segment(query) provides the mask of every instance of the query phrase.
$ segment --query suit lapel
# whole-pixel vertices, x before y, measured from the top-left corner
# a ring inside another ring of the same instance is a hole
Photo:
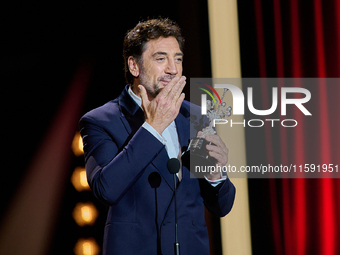
[[[169,159],[167,152],[164,146],[160,153],[158,154],[152,162],[153,166],[157,169],[167,184],[172,190],[174,190],[174,186],[173,175],[171,174],[170,173],[167,168],[167,163]]]
[[[180,112],[175,120],[177,131],[181,149],[181,153],[182,153],[186,150],[189,143],[190,133],[190,114],[187,109],[185,109],[182,105]],[[188,170],[182,168],[182,178],[189,178],[189,174]]]
[[[128,86],[130,85],[127,85],[121,94],[118,100],[119,100],[119,104],[121,115],[120,117],[126,129],[130,136],[133,136],[136,131],[140,128],[144,121],[144,114],[142,110],[135,102],[131,97],[128,92]]]
[[[183,114],[181,110],[180,112],[175,120],[175,122],[181,148],[182,152],[184,148],[188,146],[189,139],[190,135],[190,119],[184,115]],[[185,110],[184,108],[183,111]]]

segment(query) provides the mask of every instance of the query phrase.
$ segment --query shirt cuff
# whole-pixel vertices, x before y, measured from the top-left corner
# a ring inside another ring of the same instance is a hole
[[[221,178],[216,180],[209,180],[205,175],[204,177],[207,181],[208,182],[214,187],[218,186],[218,185],[227,179],[227,177],[225,176],[221,176]]]
[[[163,144],[165,145],[166,142],[164,138],[150,125],[146,122],[144,122],[142,126],[144,128],[148,131],[155,137]]]

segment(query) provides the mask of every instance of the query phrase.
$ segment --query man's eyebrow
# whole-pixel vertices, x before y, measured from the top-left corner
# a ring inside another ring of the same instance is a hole
[[[155,52],[152,56],[154,57],[158,55],[168,55],[168,53],[166,52],[159,51],[161,52]],[[179,53],[175,53],[175,56],[181,56],[185,55],[181,52],[177,52]]]

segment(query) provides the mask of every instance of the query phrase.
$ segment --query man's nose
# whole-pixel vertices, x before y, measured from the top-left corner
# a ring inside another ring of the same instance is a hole
[[[165,72],[169,74],[171,74],[176,75],[178,72],[178,68],[175,62],[176,61],[172,59],[171,58],[168,62]]]

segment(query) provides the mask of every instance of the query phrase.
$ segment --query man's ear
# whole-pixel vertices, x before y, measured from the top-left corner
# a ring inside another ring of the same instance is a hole
[[[139,76],[140,72],[140,70],[139,65],[134,57],[130,56],[129,55],[128,61],[128,65],[130,73],[136,78]]]

